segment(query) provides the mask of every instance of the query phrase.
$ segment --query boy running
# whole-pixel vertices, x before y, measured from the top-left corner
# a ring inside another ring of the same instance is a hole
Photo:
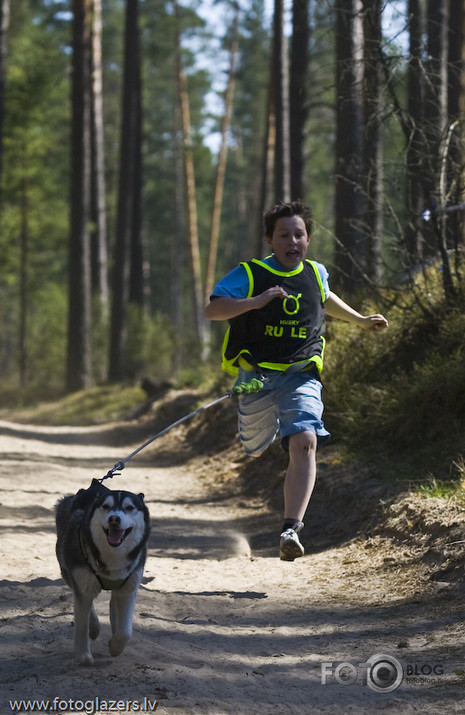
[[[305,259],[312,233],[312,213],[310,207],[299,200],[274,206],[264,213],[265,239],[273,253],[263,260],[254,259],[235,268],[217,284],[205,309],[205,316],[212,320],[228,320],[230,325],[223,346],[223,370],[238,376],[238,382],[247,382],[258,376],[264,378],[264,389],[257,393],[240,396],[238,410],[240,439],[246,454],[259,457],[279,433],[283,448],[290,453],[284,484],[284,517],[280,538],[280,558],[288,562],[304,555],[304,550],[298,535],[304,526],[303,519],[315,484],[317,447],[330,437],[322,421],[323,409],[320,374],[323,368],[325,340],[322,334],[325,314],[357,325],[366,330],[385,329],[389,324],[381,314],[364,316],[353,309],[329,289],[327,272],[323,264]]]

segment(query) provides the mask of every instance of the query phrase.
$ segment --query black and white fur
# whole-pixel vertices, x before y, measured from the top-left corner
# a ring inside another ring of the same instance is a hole
[[[144,501],[144,494],[110,490],[94,479],[87,490],[82,489],[75,495],[62,497],[56,505],[56,517],[57,537],[56,552],[63,578],[74,594],[74,648],[76,663],[90,666],[93,662],[89,638],[94,639],[99,635],[100,625],[93,603],[95,598],[103,588],[111,591],[110,616],[112,635],[109,641],[109,649],[112,656],[120,655],[132,636],[132,622],[137,592],[142,578],[146,556],[146,543],[150,532],[149,513]]]

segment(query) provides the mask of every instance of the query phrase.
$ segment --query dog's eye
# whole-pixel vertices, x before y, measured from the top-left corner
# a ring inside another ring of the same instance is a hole
[[[110,509],[110,505],[104,503],[101,507],[102,510],[105,511],[109,511]]]
[[[125,509],[126,512],[132,512],[134,510],[134,506],[132,505],[128,505]]]

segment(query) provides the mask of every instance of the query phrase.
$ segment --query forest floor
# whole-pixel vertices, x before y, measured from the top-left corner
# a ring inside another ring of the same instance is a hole
[[[151,515],[152,527],[144,579],[137,598],[133,639],[121,656],[112,659],[108,651],[108,593],[102,592],[96,602],[103,630],[93,645],[94,667],[76,667],[72,654],[73,622],[72,596],[61,578],[55,555],[54,506],[58,498],[88,485],[92,477],[100,477],[146,439],[185,411],[187,396],[173,395],[164,412],[125,422],[89,427],[53,427],[0,421],[1,632],[0,713],[40,710],[47,712],[149,712],[157,700],[157,713],[177,714],[354,713],[465,713],[464,596],[465,510],[455,501],[421,496],[375,480],[368,469],[342,463],[331,446],[319,454],[319,478],[305,526],[306,556],[290,564],[278,559],[283,459],[277,446],[259,460],[246,460],[235,440],[231,406],[211,411],[189,425],[176,428],[137,456],[108,486],[144,493]]]

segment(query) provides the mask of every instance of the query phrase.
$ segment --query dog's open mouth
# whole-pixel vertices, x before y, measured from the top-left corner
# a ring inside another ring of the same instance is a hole
[[[112,547],[116,547],[120,546],[132,530],[132,527],[125,530],[113,528],[108,529],[104,529],[107,539],[108,544]]]

